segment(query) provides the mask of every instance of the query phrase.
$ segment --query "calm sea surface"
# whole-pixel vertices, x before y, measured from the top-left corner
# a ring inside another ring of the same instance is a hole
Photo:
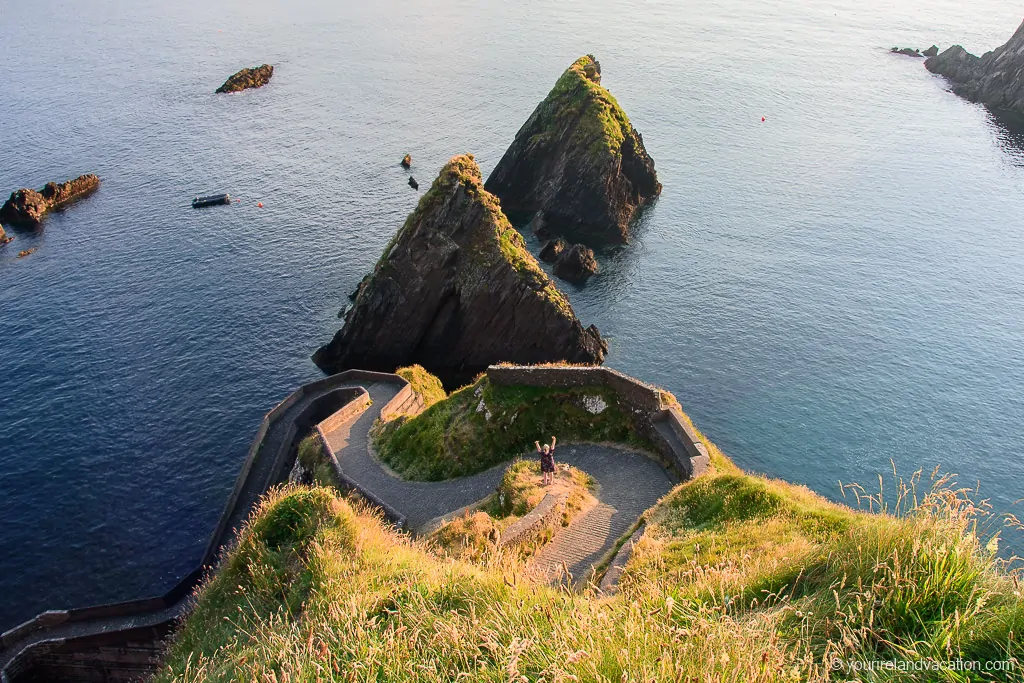
[[[839,496],[838,480],[875,486],[879,471],[948,468],[1005,512],[1022,493],[1024,434],[1024,137],[952,94],[916,60],[888,55],[887,47],[961,43],[977,53],[1005,42],[1022,19],[1013,2],[905,2],[611,2],[201,2],[127,3],[0,0],[0,192],[95,171],[104,179],[100,192],[0,252],[0,629],[44,610],[161,593],[197,562],[263,413],[300,383],[319,376],[308,355],[338,329],[337,311],[418,199],[396,162],[409,151],[421,186],[455,153],[474,152],[486,174],[563,70],[583,52],[599,56],[607,84],[642,132],[665,188],[627,248],[602,255],[602,273],[583,288],[566,288],[580,317],[612,339],[609,365],[674,390],[701,428],[742,466]],[[212,91],[237,68],[266,62],[277,67],[270,87],[230,97]],[[192,195],[230,191],[241,204],[194,212]]]

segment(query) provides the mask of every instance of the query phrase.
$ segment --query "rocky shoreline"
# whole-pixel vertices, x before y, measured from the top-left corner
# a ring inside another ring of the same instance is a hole
[[[951,84],[954,93],[970,101],[982,104],[994,109],[1006,109],[1024,114],[1024,22],[1007,43],[979,57],[968,52],[958,44],[926,60],[924,65],[931,72],[945,77]]]
[[[63,183],[48,182],[40,191],[25,188],[14,191],[0,209],[0,222],[15,226],[32,227],[40,226],[43,218],[46,214],[83,198],[95,192],[100,187],[100,178],[94,174],[87,174]]]

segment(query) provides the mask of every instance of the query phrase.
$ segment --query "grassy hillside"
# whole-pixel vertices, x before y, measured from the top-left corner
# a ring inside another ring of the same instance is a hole
[[[677,487],[647,514],[646,533],[637,545],[614,596],[601,595],[593,586],[577,591],[540,583],[526,570],[526,557],[549,537],[542,533],[528,549],[500,550],[495,542],[503,529],[542,499],[535,459],[513,462],[494,496],[419,541],[387,528],[376,514],[329,488],[292,487],[268,493],[219,572],[199,590],[196,609],[174,639],[158,681],[559,681],[816,682],[835,681],[1024,681],[1024,614],[1019,571],[996,557],[996,540],[984,508],[946,478],[923,487],[919,475],[897,485],[889,497],[850,488],[859,509],[829,502],[806,488],[743,473],[702,434],[711,455],[711,473]],[[635,441],[630,420],[601,389],[558,390],[491,386],[485,377],[445,399],[423,369],[409,368],[406,375],[431,406],[420,417],[398,419],[380,429],[378,443],[382,458],[409,477],[440,478],[472,473],[521,454],[538,434],[556,433],[561,439]],[[588,505],[591,481],[582,471],[561,472],[570,500],[568,516]],[[330,482],[320,442],[312,436],[301,443],[298,456],[321,484]],[[607,405],[594,413],[595,395]]]
[[[487,553],[476,562],[458,559],[386,528],[377,517],[340,499],[328,489],[290,489],[269,494],[221,571],[199,592],[197,608],[175,640],[158,681],[685,681],[931,681],[1024,680],[1020,666],[998,662],[1024,659],[1024,613],[1018,576],[995,558],[990,542],[978,534],[980,512],[964,493],[941,481],[937,489],[917,494],[916,481],[898,491],[901,515],[863,512],[831,503],[804,488],[742,473],[732,467],[720,467],[710,475],[675,488],[651,513],[647,532],[626,569],[619,594],[606,598],[590,590],[575,593],[530,582],[515,557]],[[944,662],[961,659],[1003,671],[863,671],[868,662]]]
[[[564,442],[575,440],[620,442],[642,447],[647,446],[636,434],[632,418],[627,411],[620,409],[614,392],[604,387],[573,389],[495,386],[484,375],[474,383],[458,390],[412,419],[392,421],[379,430],[375,441],[379,457],[405,478],[433,481],[470,475],[531,451],[535,440],[555,435]],[[606,407],[598,413],[591,412],[594,398],[600,398]]]

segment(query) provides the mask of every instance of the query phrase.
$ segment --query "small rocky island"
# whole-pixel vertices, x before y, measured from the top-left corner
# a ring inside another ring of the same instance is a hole
[[[950,81],[954,93],[970,101],[983,104],[994,109],[1006,109],[1024,113],[1024,22],[1006,44],[979,57],[967,52],[962,46],[957,45],[925,60],[925,66],[929,71],[943,76]]]
[[[267,63],[260,66],[251,68],[244,68],[228,78],[222,86],[216,90],[216,93],[230,93],[265,86],[271,79],[275,68]]]
[[[600,242],[623,243],[628,241],[631,220],[639,207],[659,195],[661,188],[652,159],[644,147],[642,138],[609,91],[601,86],[601,66],[591,54],[579,59],[568,68],[518,132],[514,140],[486,182],[486,189],[498,197],[505,212],[533,216],[531,225],[541,238],[562,236],[589,244]]]
[[[99,189],[100,179],[96,174],[87,174],[63,183],[49,182],[39,191],[28,189],[20,189],[12,193],[0,209],[0,223],[30,227],[38,227],[46,213],[62,207],[87,196]]]
[[[582,283],[599,270],[593,250],[581,244],[570,245],[560,237],[547,242],[542,248],[539,254],[541,260],[554,264],[553,271],[557,277],[571,282]]]
[[[495,362],[536,363],[555,361],[602,364],[608,346],[594,326],[584,329],[567,300],[526,249],[522,236],[511,226],[495,197],[484,190],[479,168],[471,154],[451,158],[387,248],[369,278],[361,283],[354,303],[334,339],[315,353],[312,360],[330,374],[350,367],[390,371],[402,365],[419,364],[440,377],[448,386],[459,386]]]

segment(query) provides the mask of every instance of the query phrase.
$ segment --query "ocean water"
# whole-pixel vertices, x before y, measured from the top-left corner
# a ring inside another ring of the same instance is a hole
[[[1024,481],[1024,313],[1024,137],[1020,128],[954,96],[915,59],[889,55],[887,47],[963,44],[978,54],[1007,40],[1022,19],[1007,3],[907,2],[577,2],[211,2],[121,3],[0,0],[1,190],[7,191],[96,171],[104,181],[98,193],[0,249],[0,629],[48,609],[160,594],[197,562],[263,413],[300,383],[319,376],[308,355],[338,329],[337,311],[418,199],[396,162],[408,151],[423,190],[450,155],[473,151],[486,174],[563,70],[583,52],[598,55],[607,85],[630,115],[656,161],[665,192],[641,219],[630,246],[601,254],[602,272],[583,288],[565,287],[584,324],[596,323],[611,342],[609,365],[672,389],[701,428],[741,465],[839,497],[839,480],[874,486],[879,472],[949,469],[1001,511],[1014,510]],[[214,97],[213,90],[236,69],[266,62],[277,68],[268,88]],[[242,203],[201,211],[189,208],[192,195],[229,191]],[[1023,547],[1011,537],[1005,553]]]

